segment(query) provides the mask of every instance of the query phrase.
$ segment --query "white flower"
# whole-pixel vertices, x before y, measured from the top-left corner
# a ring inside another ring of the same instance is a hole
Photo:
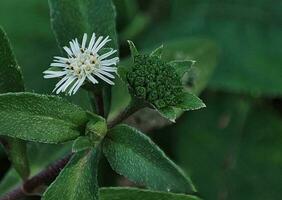
[[[97,38],[94,32],[90,41],[88,47],[86,47],[87,38],[87,34],[84,34],[82,44],[79,44],[77,38],[69,42],[70,47],[64,47],[64,49],[68,55],[68,58],[55,56],[54,58],[54,62],[49,66],[53,67],[43,72],[44,74],[44,78],[62,78],[56,85],[53,91],[57,93],[68,91],[69,95],[75,94],[87,79],[94,84],[98,83],[97,77],[111,85],[115,83],[110,79],[114,79],[116,77],[111,73],[117,73],[117,68],[116,66],[119,60],[119,57],[108,58],[118,51],[111,49],[106,53],[99,55],[98,51],[105,46],[105,44],[111,41],[108,36],[105,39],[101,36]]]

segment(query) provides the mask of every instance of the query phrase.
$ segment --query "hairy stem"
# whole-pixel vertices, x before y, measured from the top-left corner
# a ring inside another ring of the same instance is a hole
[[[51,165],[46,169],[43,170],[34,176],[27,180],[20,186],[11,191],[0,198],[0,200],[15,200],[20,199],[31,194],[37,188],[42,185],[47,184],[48,184],[54,180],[65,166],[71,158],[72,154],[70,154],[57,161]]]

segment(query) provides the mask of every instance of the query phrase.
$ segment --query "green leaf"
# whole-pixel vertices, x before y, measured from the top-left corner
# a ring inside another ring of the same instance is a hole
[[[176,164],[171,161],[157,145],[152,142],[148,137],[135,129],[125,125],[120,125],[110,130],[107,136],[104,140],[103,151],[107,158],[112,168],[118,173],[137,183],[142,184],[153,190],[164,191],[168,191],[180,193],[191,193],[196,191],[189,178],[186,177]]]
[[[139,55],[139,53],[135,45],[132,41],[128,40],[128,43],[129,45],[132,58],[133,58],[138,55]]]
[[[24,91],[24,85],[21,70],[17,63],[17,62],[13,53],[7,36],[0,26],[0,85],[0,93],[11,92],[19,92]],[[13,166],[17,171],[23,178],[27,178],[29,174],[29,165],[26,153],[26,142],[12,138],[6,138],[2,140],[4,140],[6,144],[6,151],[11,162]]]
[[[183,38],[185,39],[172,40],[165,43],[166,48],[164,50],[163,54],[163,58],[168,61],[175,60],[192,60],[197,62],[190,68],[189,73],[186,73],[186,77],[184,74],[183,80],[186,87],[188,89],[195,94],[199,94],[205,89],[211,78],[214,72],[217,63],[218,49],[217,45],[213,41],[206,39],[197,38],[191,39],[187,39]]]
[[[71,160],[67,165],[61,172],[54,182],[48,187],[42,198],[44,200],[78,200],[76,199],[85,200],[98,200],[98,189],[97,172],[99,160],[99,151],[97,150],[93,150],[76,153]]]
[[[68,42],[77,37],[81,39],[84,33],[88,33],[90,37],[94,31],[98,35],[105,36],[109,35],[112,40],[111,44],[109,46],[113,48],[118,49],[117,42],[116,23],[115,21],[116,15],[114,6],[111,0],[53,0],[49,0],[49,3],[51,15],[51,21],[54,32],[60,47],[68,45]]]
[[[0,116],[1,114],[0,123],[1,135],[4,135],[25,140],[47,143],[60,143],[75,139],[80,135],[80,131],[82,131],[87,121],[87,114],[79,107],[69,103],[63,99],[55,96],[41,95],[30,93],[8,93],[0,95]]]
[[[164,117],[168,119],[173,122],[175,122],[175,120],[177,117],[176,113],[173,107],[166,107],[164,108],[158,108],[157,111]]]
[[[168,63],[173,67],[174,67],[174,68],[180,77],[183,77],[184,74],[190,70],[193,65],[194,65],[195,61],[191,60],[175,60]]]
[[[186,111],[190,110],[194,110],[206,107],[206,106],[201,99],[196,96],[195,95],[188,92],[185,92],[185,94],[183,98],[183,102],[175,107],[181,108],[181,109]]]
[[[164,46],[162,44],[161,46],[154,50],[150,55],[151,57],[155,56],[159,58],[163,57],[162,56],[162,54]]]
[[[74,142],[72,148],[72,152],[76,153],[77,152],[83,151],[89,149],[93,147],[93,145],[89,137],[87,136],[81,136],[77,138]]]
[[[89,113],[89,117],[90,117],[89,121],[86,126],[85,133],[87,135],[88,135],[93,145],[96,146],[100,143],[105,136],[107,132],[107,124],[105,119],[104,118],[93,113]]]
[[[104,188],[100,189],[100,200],[201,200],[195,196],[190,195],[178,194],[163,192],[158,192],[147,190],[134,188],[115,187],[111,188]]]

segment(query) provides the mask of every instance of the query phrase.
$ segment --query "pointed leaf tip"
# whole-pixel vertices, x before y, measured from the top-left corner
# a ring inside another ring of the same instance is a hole
[[[132,58],[133,58],[138,55],[139,55],[139,53],[135,45],[132,41],[129,40],[127,41],[129,45]]]
[[[162,57],[163,50],[164,46],[162,44],[161,46],[154,50],[150,55],[151,57],[155,57],[153,56],[160,58]]]

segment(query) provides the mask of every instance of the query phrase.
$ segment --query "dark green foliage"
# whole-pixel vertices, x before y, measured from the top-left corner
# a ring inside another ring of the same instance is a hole
[[[148,102],[153,104],[157,108],[163,108],[169,106],[175,106],[183,102],[182,98],[184,94],[183,87],[181,81],[181,77],[177,74],[175,70],[170,64],[166,63],[160,59],[156,56],[151,57],[148,55],[138,55],[134,57],[134,64],[131,71],[127,74],[127,78],[128,82],[134,93],[137,97],[142,99]]]

